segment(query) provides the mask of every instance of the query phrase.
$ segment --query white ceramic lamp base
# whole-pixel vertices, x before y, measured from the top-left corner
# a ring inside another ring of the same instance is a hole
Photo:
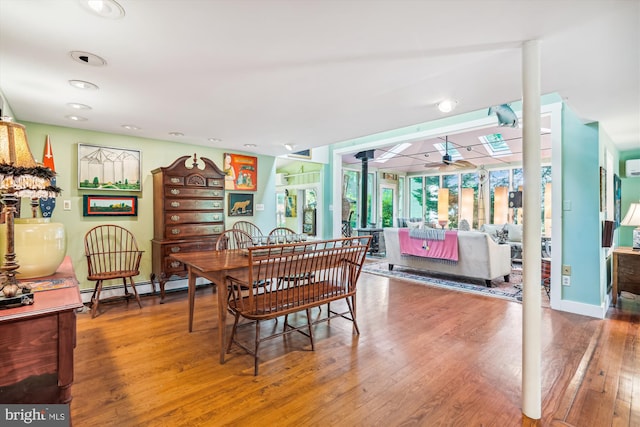
[[[19,267],[16,278],[22,280],[52,275],[61,264],[66,254],[66,235],[63,223],[50,222],[50,218],[16,218],[14,228],[14,242],[16,257]],[[4,260],[4,256],[6,252],[6,225],[0,226],[0,261]]]

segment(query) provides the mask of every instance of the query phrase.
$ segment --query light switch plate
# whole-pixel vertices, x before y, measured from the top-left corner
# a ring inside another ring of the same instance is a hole
[[[66,211],[70,211],[71,209],[71,201],[69,200],[64,200],[63,203],[63,209]]]

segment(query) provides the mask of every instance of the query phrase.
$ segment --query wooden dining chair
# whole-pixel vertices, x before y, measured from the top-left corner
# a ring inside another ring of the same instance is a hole
[[[276,227],[269,232],[267,239],[268,243],[270,244],[287,243],[286,238],[288,236],[292,236],[296,234],[295,230],[285,227]]]
[[[219,235],[214,246],[216,250],[228,250],[245,249],[254,246],[252,236],[240,229],[231,228],[226,230]],[[232,291],[229,287],[228,290],[228,301],[230,300]],[[245,287],[241,290],[245,291],[249,290],[249,287]],[[258,284],[254,284],[254,288],[258,286]]]
[[[235,229],[231,228],[224,231],[218,236],[215,245],[215,249],[218,250],[243,249],[253,246],[252,236],[246,232],[240,229]]]
[[[264,236],[263,232],[261,231],[259,227],[251,222],[242,220],[237,222],[233,224],[232,229],[235,229],[243,231],[247,233],[252,237],[260,237]]]
[[[138,305],[142,308],[141,301],[136,289],[133,277],[139,275],[139,267],[143,251],[139,250],[135,237],[131,232],[121,226],[113,225],[99,225],[89,230],[84,237],[85,253],[87,260],[88,275],[86,279],[96,282],[91,299],[91,313],[93,318],[97,315],[100,295],[105,280],[122,279],[124,286],[125,297],[129,298],[131,295],[127,288],[127,281],[129,282]]]

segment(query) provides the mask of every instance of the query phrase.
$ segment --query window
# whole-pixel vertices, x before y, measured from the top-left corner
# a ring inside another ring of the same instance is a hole
[[[409,217],[414,218],[423,218],[423,177],[411,177],[409,183],[410,204],[409,207]],[[437,203],[437,197],[436,200]]]
[[[440,180],[439,176],[429,176],[425,178],[425,191],[426,195],[425,212],[425,221],[429,224],[437,225],[438,217],[438,191],[440,187]]]
[[[404,187],[405,183],[405,179],[402,175],[398,180],[398,200],[397,213],[398,217],[404,217],[404,204],[405,202],[404,197],[405,189]]]

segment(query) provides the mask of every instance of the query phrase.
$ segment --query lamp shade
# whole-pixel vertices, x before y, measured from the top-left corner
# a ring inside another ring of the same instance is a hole
[[[474,214],[474,188],[461,188],[460,213],[460,221],[465,220],[470,224],[473,224]]]
[[[448,221],[449,199],[449,188],[440,188],[438,191],[438,222],[442,224],[443,222],[445,226]]]
[[[18,167],[32,168],[36,166],[36,163],[28,145],[24,126],[16,123],[5,121],[0,121],[0,163],[11,165]]]
[[[55,197],[61,190],[51,185],[51,179],[55,177],[55,173],[50,169],[37,164],[29,147],[24,126],[5,120],[0,120],[0,192],[13,194],[17,197],[39,198],[44,197]]]
[[[625,216],[621,222],[621,225],[628,226],[640,226],[640,203],[631,203],[627,212]]]
[[[637,226],[633,231],[633,249],[640,250],[640,203],[631,203],[627,212],[625,216],[621,222],[621,225],[626,226]]]
[[[504,224],[507,222],[508,214],[508,187],[496,187],[494,191],[494,201],[493,224]]]

